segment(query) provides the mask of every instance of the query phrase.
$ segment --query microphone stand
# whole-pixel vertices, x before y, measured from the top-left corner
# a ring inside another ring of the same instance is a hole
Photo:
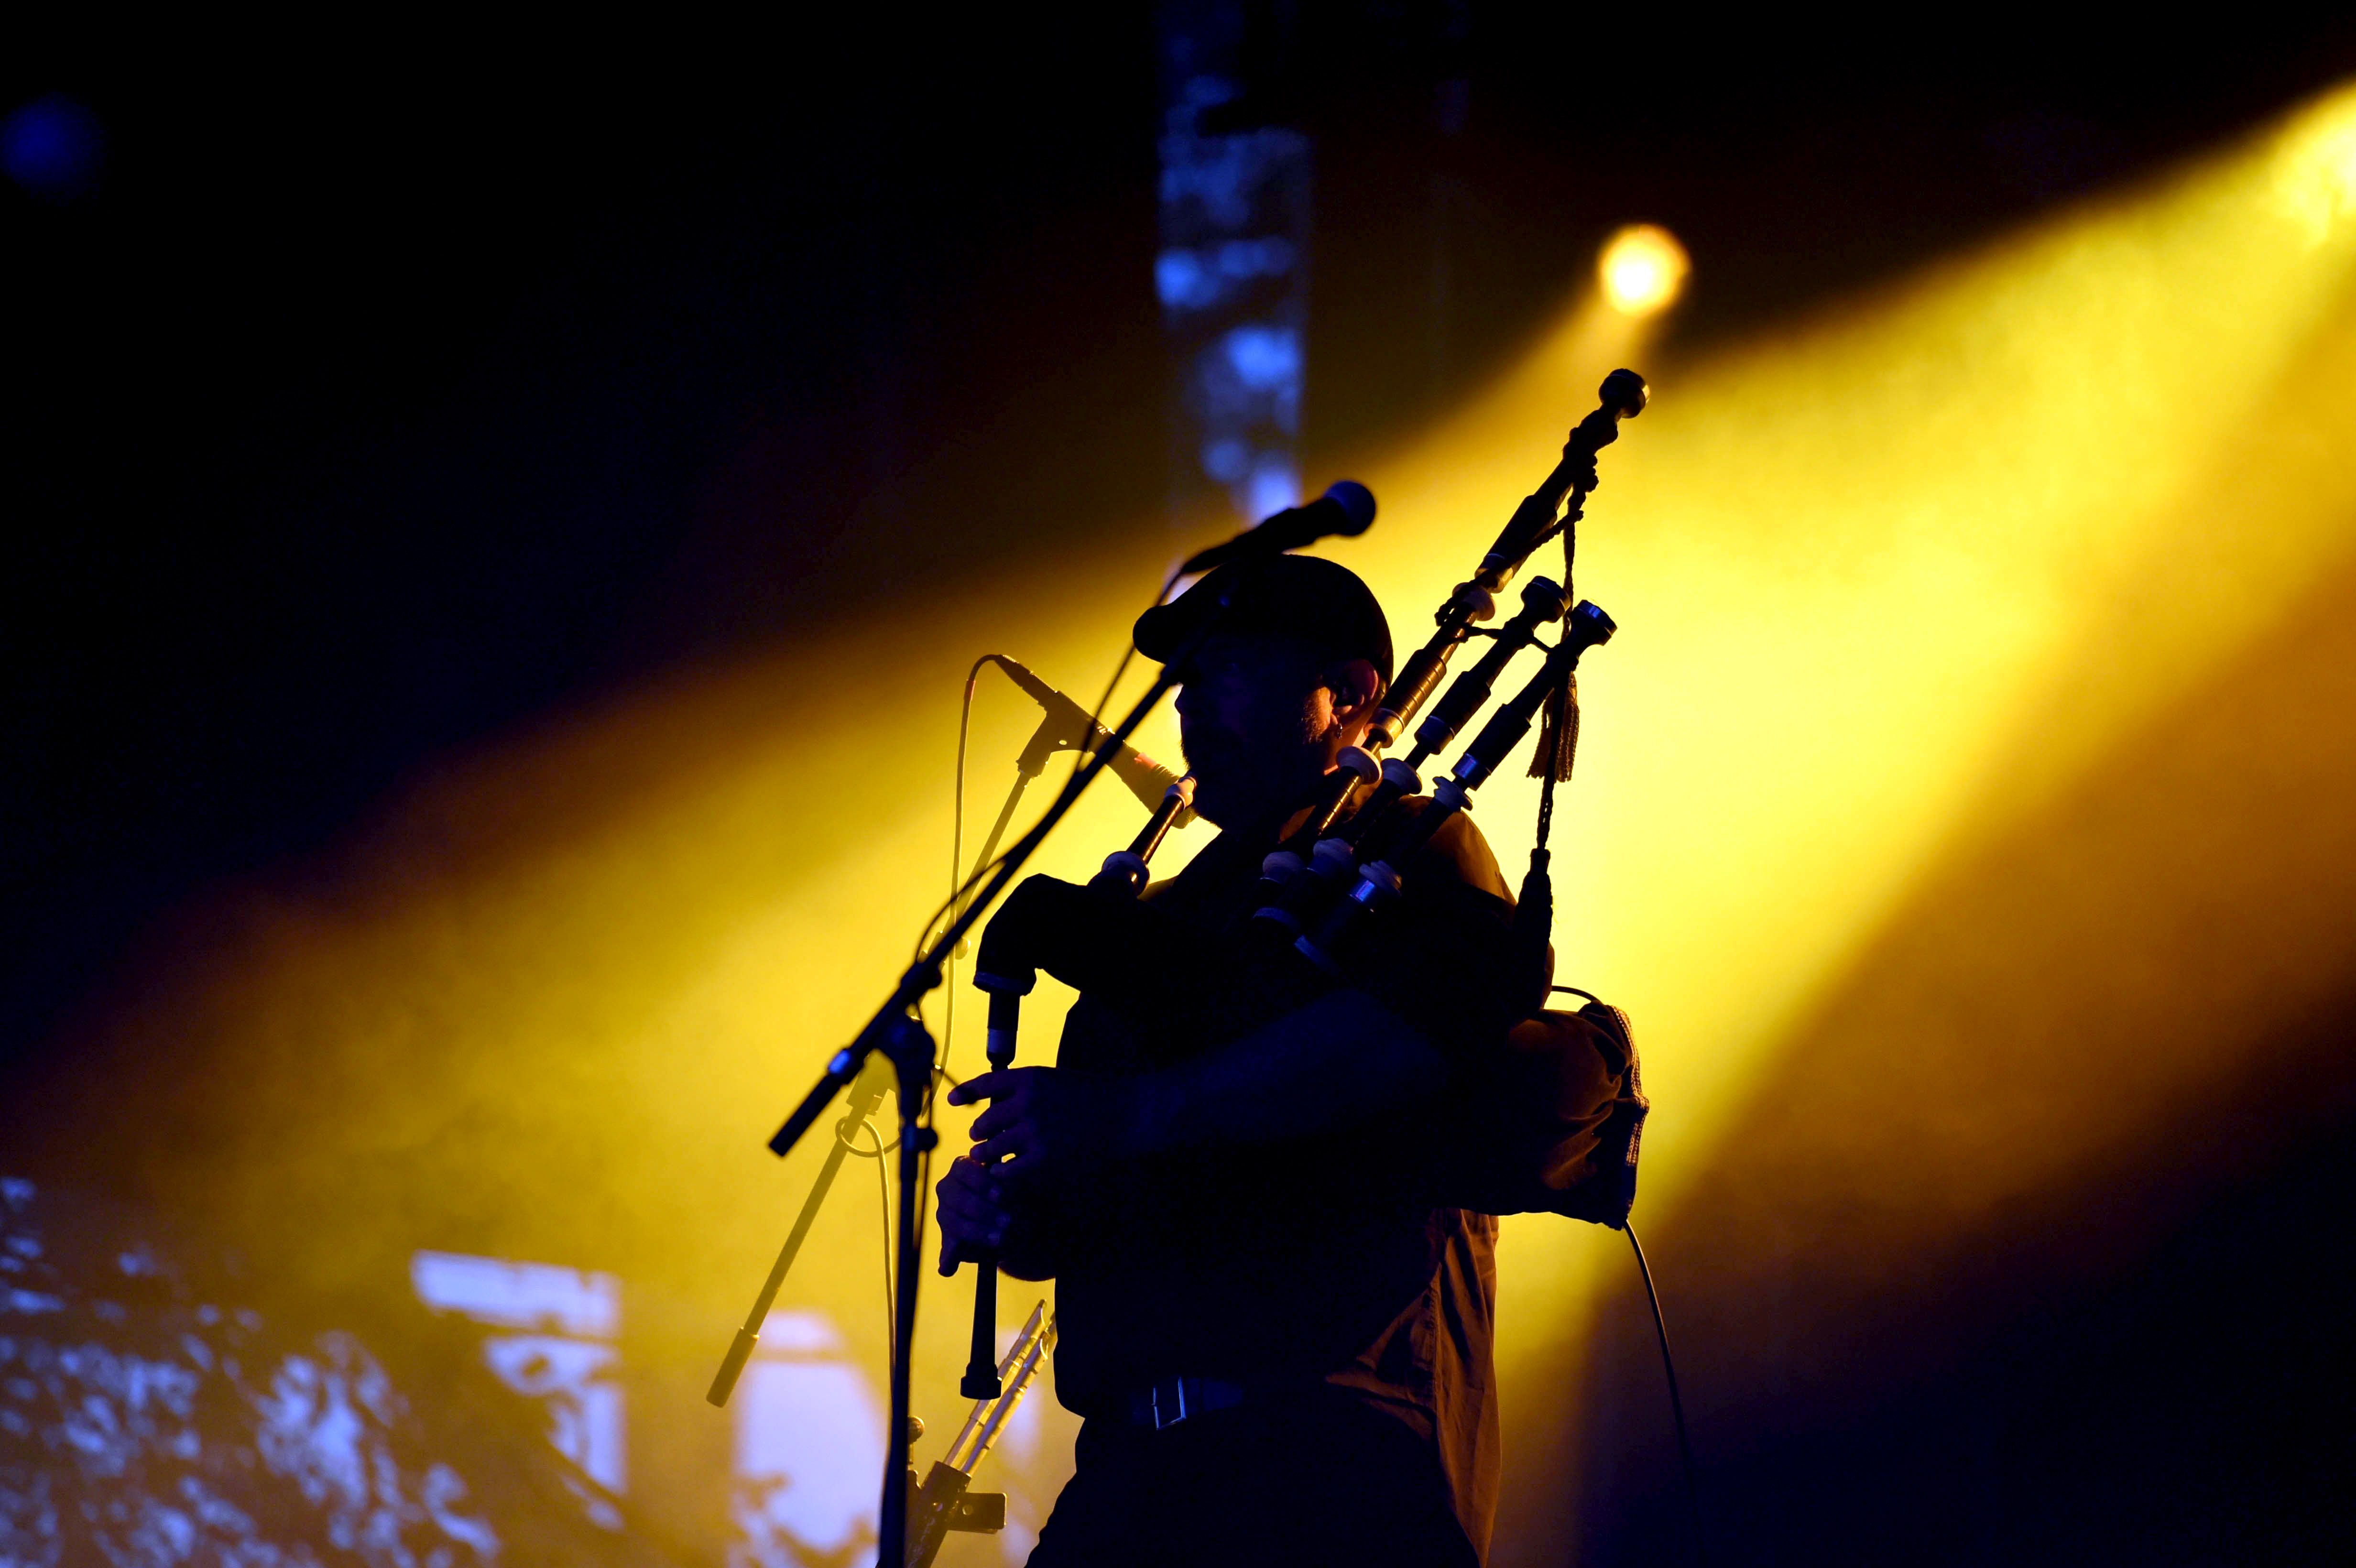
[[[925,994],[941,985],[945,965],[972,926],[1006,889],[1095,778],[1111,765],[1144,719],[1178,683],[1174,676],[1213,631],[1228,604],[1223,596],[1190,641],[1173,655],[1130,711],[1064,785],[1037,823],[1017,840],[980,893],[964,904],[901,977],[890,996],[849,1045],[841,1048],[767,1145],[775,1155],[785,1157],[841,1093],[859,1078],[875,1054],[884,1053],[894,1070],[900,1115],[899,1189],[895,1229],[894,1328],[887,1455],[878,1524],[878,1564],[905,1563],[908,1527],[909,1386],[922,1257],[916,1213],[922,1157],[938,1143],[937,1135],[922,1122],[934,1068],[935,1041],[914,1010]]]
[[[760,1330],[841,1167],[851,1130],[873,1115],[891,1086],[891,1075],[875,1070],[884,1061],[873,1056],[859,1081],[836,1137],[779,1253],[708,1389],[706,1403],[723,1409],[757,1345]],[[1030,783],[1041,775],[1061,740],[1054,714],[1046,716],[1018,758],[1016,778],[975,863],[976,872],[988,866]],[[969,892],[953,904],[951,914],[961,913],[971,897]]]

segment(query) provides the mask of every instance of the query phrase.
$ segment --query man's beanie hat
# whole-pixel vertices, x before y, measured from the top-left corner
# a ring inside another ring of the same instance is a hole
[[[1387,685],[1392,676],[1392,644],[1385,613],[1362,580],[1345,567],[1315,556],[1279,555],[1254,560],[1230,562],[1209,572],[1173,602],[1149,609],[1137,621],[1133,636],[1139,652],[1165,664],[1185,648],[1216,613],[1218,634],[1284,637],[1308,644],[1336,661],[1365,657]],[[1228,600],[1224,614],[1216,611],[1222,596]]]

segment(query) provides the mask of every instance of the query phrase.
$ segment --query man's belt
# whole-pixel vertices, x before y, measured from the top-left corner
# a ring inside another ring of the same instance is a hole
[[[1217,1410],[1231,1408],[1243,1403],[1247,1393],[1241,1385],[1222,1380],[1183,1376],[1160,1380],[1149,1387],[1132,1393],[1128,1403],[1130,1424],[1156,1430],[1164,1429],[1186,1419]]]

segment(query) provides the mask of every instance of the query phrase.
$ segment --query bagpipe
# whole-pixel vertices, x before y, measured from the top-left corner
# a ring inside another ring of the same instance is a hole
[[[1363,739],[1344,750],[1301,824],[1262,863],[1258,907],[1238,940],[1217,951],[1141,901],[1153,855],[1191,798],[1191,778],[1174,782],[1143,828],[1084,886],[1035,876],[1019,886],[984,929],[972,981],[988,997],[987,1056],[995,1070],[1014,1061],[1022,1003],[1043,966],[1082,991],[1137,992],[1170,974],[1199,973],[1205,964],[1291,971],[1273,993],[1295,1004],[1345,977],[1372,929],[1407,896],[1418,858],[1537,726],[1542,731],[1530,774],[1542,780],[1537,838],[1510,923],[1512,1022],[1499,1049],[1484,1053],[1463,1091],[1450,1158],[1435,1177],[1436,1201],[1493,1214],[1546,1211],[1622,1230],[1633,1205],[1642,1127],[1649,1108],[1627,1015],[1588,993],[1552,984],[1554,900],[1548,845],[1558,784],[1569,780],[1578,735],[1577,665],[1617,630],[1610,615],[1571,592],[1577,524],[1598,481],[1597,454],[1648,401],[1642,377],[1622,368],[1603,381],[1597,407],[1570,432],[1558,464],[1520,505],[1472,573],[1437,609],[1434,631],[1387,687]],[[960,1392],[975,1399],[995,1394],[996,1267],[978,1258],[972,1351]],[[1494,711],[1426,797],[1420,769],[1483,711],[1511,661],[1530,647],[1545,652],[1537,670]],[[1523,589],[1517,612],[1491,632],[1498,600],[1536,550],[1559,538],[1565,553],[1562,581],[1535,575]],[[1478,636],[1490,642],[1482,657],[1440,691],[1455,652]],[[1550,1005],[1559,993],[1586,997],[1575,1011]],[[1413,726],[1406,756],[1384,756]]]

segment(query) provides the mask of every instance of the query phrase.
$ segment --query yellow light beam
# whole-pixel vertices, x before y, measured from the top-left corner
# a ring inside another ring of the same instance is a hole
[[[2225,650],[2261,632],[2311,574],[2353,549],[2340,404],[2274,407],[2267,400],[2345,300],[2356,236],[2343,185],[2356,94],[2340,91],[2239,149],[2147,188],[2094,201],[1899,286],[1688,368],[1655,373],[1653,406],[1609,453],[1582,536],[1580,590],[1613,612],[1622,634],[1589,660],[1580,766],[1557,868],[1577,888],[1558,940],[1565,976],[1621,1001],[1636,1016],[1661,1115],[1647,1138],[1647,1209],[1669,1208],[1776,1040],[1942,852],[2043,800]],[[1445,541],[1522,487],[1594,379],[1569,324],[1520,369],[1397,461],[1365,464],[1391,523],[1354,551],[1387,605],[1436,601],[1453,558]],[[1515,1223],[1506,1289],[1544,1310],[1506,1317],[1515,1344],[1579,1333],[1586,1259],[1624,1263],[1547,1225]],[[1477,815],[1512,860],[1534,789],[1503,779],[1486,789]],[[2325,456],[2287,496],[2237,466],[2254,441]]]
[[[1582,538],[1580,583],[1623,628],[1589,664],[1582,755],[1558,838],[1563,973],[1633,1011],[1661,1114],[1647,1141],[1646,1211],[1672,1208],[1792,1024],[1941,855],[2045,800],[2224,652],[2262,634],[2305,578],[2351,553],[2344,404],[2248,423],[2347,296],[2356,95],[2339,93],[2247,146],[2147,189],[2095,201],[1879,294],[1687,368],[1654,367],[1655,404],[1610,452]],[[1001,645],[1076,689],[1100,677],[1162,561],[1112,550],[1051,582],[980,585],[860,629],[814,635],[731,672],[686,675],[455,765],[389,806],[349,855],[193,908],[180,944],[85,1041],[125,1071],[60,1113],[95,1162],[269,1232],[316,1238],[294,1261],[329,1283],[364,1284],[377,1234],[529,1233],[582,1248],[563,1261],[652,1272],[709,1291],[718,1345],[765,1265],[809,1162],[776,1166],[759,1139],[885,990],[946,880],[948,763],[958,682],[973,653]],[[1591,300],[1495,389],[1364,475],[1383,497],[1384,526],[1333,553],[1365,571],[1405,633],[1547,466],[1608,365]],[[1554,1225],[1513,1224],[1503,1266],[1509,1356],[1582,1332],[1591,1240]],[[1135,803],[1099,790],[1038,868],[1079,876],[1135,828]],[[1511,867],[1526,841],[1535,790],[1504,778],[1484,789],[1477,816]],[[863,1302],[873,1258],[816,1249],[797,1288]],[[962,1358],[954,1313],[931,1309],[925,1354],[948,1383]],[[2271,491],[2235,466],[2254,437],[2285,453]],[[978,750],[1002,763],[1029,725],[1012,702]],[[970,798],[986,812],[1006,776],[981,762]],[[905,763],[920,735],[937,738],[937,772]]]

